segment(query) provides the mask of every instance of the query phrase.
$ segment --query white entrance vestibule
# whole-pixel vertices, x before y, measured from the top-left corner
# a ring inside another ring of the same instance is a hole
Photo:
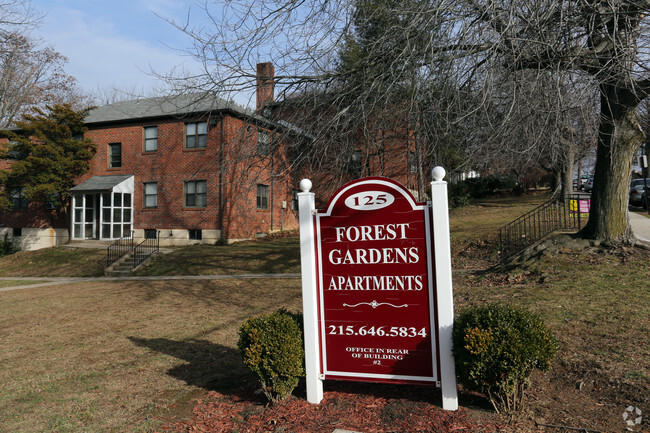
[[[113,240],[130,235],[133,228],[133,209],[134,175],[104,175],[93,177],[71,189],[72,199],[71,205],[72,209],[71,228],[72,238],[77,240],[86,239]]]

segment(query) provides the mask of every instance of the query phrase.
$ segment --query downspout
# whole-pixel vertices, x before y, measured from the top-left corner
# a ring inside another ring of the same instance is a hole
[[[219,183],[219,209],[220,215],[219,215],[221,235],[220,237],[223,241],[224,237],[224,211],[223,188],[223,182],[224,160],[223,154],[224,144],[224,122],[225,118],[222,114],[220,117],[220,136],[219,163],[219,177],[218,175]]]
[[[273,201],[274,195],[274,165],[273,148],[271,148],[271,160],[270,193],[270,209],[271,213],[270,220],[270,230],[272,233],[273,229],[274,217],[273,218],[274,210],[274,199]]]

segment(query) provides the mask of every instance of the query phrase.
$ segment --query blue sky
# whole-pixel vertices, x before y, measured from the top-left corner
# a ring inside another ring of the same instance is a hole
[[[36,34],[45,42],[70,60],[64,69],[68,74],[74,76],[83,90],[90,92],[112,88],[137,91],[145,94],[156,86],[156,79],[148,75],[151,69],[163,74],[180,65],[189,70],[198,70],[191,60],[178,51],[189,44],[189,40],[179,31],[158,16],[169,17],[183,21],[193,0],[32,0],[32,5],[46,15]]]

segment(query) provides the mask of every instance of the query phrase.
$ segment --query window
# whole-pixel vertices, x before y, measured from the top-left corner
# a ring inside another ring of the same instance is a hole
[[[270,135],[268,131],[260,130],[258,132],[258,154],[262,156],[266,156],[270,154]]]
[[[10,191],[10,196],[12,205],[12,209],[17,210],[24,209],[28,209],[29,202],[25,196],[25,192],[24,188],[15,188]]]
[[[349,160],[347,170],[349,174],[356,176],[360,176],[362,172],[362,152],[359,150],[354,150],[351,155]]]
[[[46,199],[45,206],[47,210],[55,210],[61,208],[62,204],[60,199],[59,198],[56,194],[48,194]]]
[[[157,182],[149,182],[144,184],[144,208],[157,208]]]
[[[154,229],[144,229],[144,238],[147,239],[157,239],[158,235],[158,230]]]
[[[157,131],[157,126],[150,126],[144,128],[144,152],[152,152],[157,151],[157,140],[158,136]]]
[[[120,168],[122,164],[121,157],[121,143],[109,143],[109,168]]]
[[[190,240],[202,240],[202,230],[200,229],[189,229],[188,231],[188,235]]]
[[[12,237],[22,237],[22,228],[13,228],[12,231]]]
[[[185,207],[206,207],[206,192],[207,190],[206,181],[189,181],[185,183]]]
[[[101,220],[102,224],[101,231],[101,239],[117,239],[121,237],[131,235],[132,223],[132,194],[113,191],[101,194]],[[92,194],[85,194],[85,206],[81,200],[81,194],[75,202],[77,205],[85,207],[86,212],[84,221],[87,226],[94,221],[93,212],[93,201],[99,199],[99,197],[93,199]],[[83,222],[80,218],[75,218],[75,222]],[[89,237],[87,233],[85,237]]]
[[[347,160],[345,166],[345,171],[353,176],[361,176],[362,164],[363,156],[360,150],[355,150],[348,154]]]
[[[293,211],[297,211],[299,209],[298,194],[301,191],[294,189],[292,191],[292,195],[291,208]]]
[[[29,153],[25,151],[18,149],[19,143],[15,141],[10,141],[8,146],[7,159],[9,160],[18,161],[26,159],[29,155]]]
[[[207,144],[207,122],[196,122],[192,123],[186,123],[186,140],[185,145],[186,149],[190,149],[205,148]]]
[[[257,209],[269,209],[269,186],[260,184],[257,184]]]
[[[415,152],[409,151],[409,169],[410,173],[417,173],[417,168],[418,168],[417,164],[417,160]]]

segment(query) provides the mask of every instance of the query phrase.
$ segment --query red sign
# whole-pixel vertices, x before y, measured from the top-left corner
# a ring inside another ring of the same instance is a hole
[[[322,357],[321,368],[326,379],[335,379],[411,383],[437,383],[436,341],[429,209],[425,204],[416,202],[411,193],[395,181],[385,178],[366,178],[345,185],[330,200],[325,211],[318,212],[315,217],[318,270],[320,345]]]

